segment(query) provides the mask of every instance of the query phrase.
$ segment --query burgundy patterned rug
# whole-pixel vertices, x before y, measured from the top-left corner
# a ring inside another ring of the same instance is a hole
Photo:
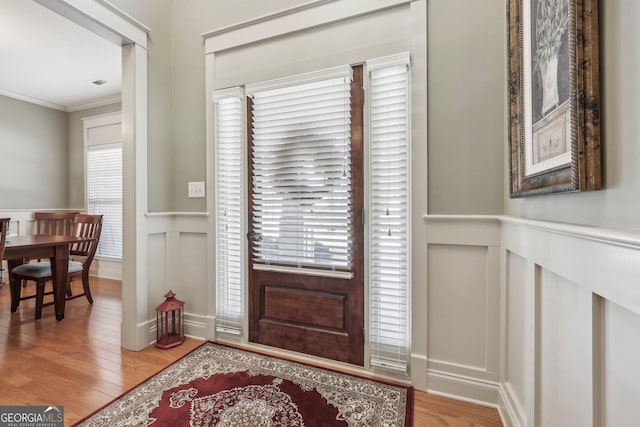
[[[214,426],[237,427],[297,426],[388,426],[407,427],[412,425],[413,390],[310,366],[208,342],[203,345],[79,423],[75,426]]]

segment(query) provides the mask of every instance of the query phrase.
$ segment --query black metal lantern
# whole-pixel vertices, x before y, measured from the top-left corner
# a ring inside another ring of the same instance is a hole
[[[184,323],[183,318],[184,314],[183,307],[185,303],[175,298],[176,295],[170,290],[165,296],[165,301],[156,308],[157,316],[157,338],[155,346],[159,348],[165,349],[177,346],[183,343],[185,339],[184,332]]]

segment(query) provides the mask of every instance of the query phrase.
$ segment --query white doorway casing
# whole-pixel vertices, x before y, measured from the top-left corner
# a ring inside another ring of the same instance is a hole
[[[148,186],[147,177],[147,35],[149,29],[106,1],[90,0],[35,0],[44,6],[89,30],[122,47],[122,115],[123,137],[123,274],[122,289],[123,313],[121,331],[122,347],[132,350],[141,350],[149,345],[147,302],[148,298],[147,225]]]

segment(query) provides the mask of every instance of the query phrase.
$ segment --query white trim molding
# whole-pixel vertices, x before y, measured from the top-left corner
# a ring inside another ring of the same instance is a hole
[[[109,105],[116,103],[121,102],[121,96],[113,96],[97,99],[90,101],[84,101],[80,104],[76,104],[68,106],[61,105],[9,91],[0,88],[0,95],[8,97],[49,108],[68,113],[79,111],[91,108]]]
[[[335,23],[356,17],[366,15],[407,4],[418,0],[351,0],[347,2],[331,0],[316,0],[269,15],[220,29],[203,33],[202,36],[205,40],[205,54],[214,53],[259,41],[264,40],[307,29]]]
[[[13,92],[2,89],[0,89],[0,95],[15,99],[33,104],[38,105],[49,108],[64,112],[69,112],[67,107],[47,101],[31,97]]]
[[[122,102],[122,98],[119,94],[115,96],[112,96],[96,99],[90,101],[86,101],[79,104],[74,104],[66,107],[66,112],[72,112],[84,110],[91,108],[99,107],[113,104]]]
[[[151,30],[106,0],[34,0],[45,7],[65,17],[87,29],[118,45],[133,43],[145,49],[147,48],[147,35]]]

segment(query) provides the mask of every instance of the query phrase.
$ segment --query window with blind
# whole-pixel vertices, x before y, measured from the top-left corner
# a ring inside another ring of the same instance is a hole
[[[242,217],[243,219],[244,189],[242,182],[243,160],[243,94],[241,88],[233,88],[214,92],[213,99],[215,107],[216,133],[216,157],[215,161],[216,175],[216,209],[215,213],[216,229],[216,331],[241,335],[244,316],[244,275]]]
[[[369,172],[370,176],[369,221],[370,339],[371,366],[405,372],[408,367],[410,352],[410,232],[409,162],[410,144],[410,90],[409,55],[405,54],[368,61],[367,66],[369,74]]]
[[[277,265],[326,270],[350,270],[352,262],[352,210],[350,87],[353,76],[352,67],[341,67],[301,77],[299,82],[291,79],[247,86],[247,94],[250,98],[251,147],[252,211],[251,221],[253,246],[252,261],[254,266]]]
[[[103,257],[122,258],[122,212],[123,162],[122,145],[120,142],[87,146],[87,212],[91,214],[103,214],[102,232],[96,254]]]

